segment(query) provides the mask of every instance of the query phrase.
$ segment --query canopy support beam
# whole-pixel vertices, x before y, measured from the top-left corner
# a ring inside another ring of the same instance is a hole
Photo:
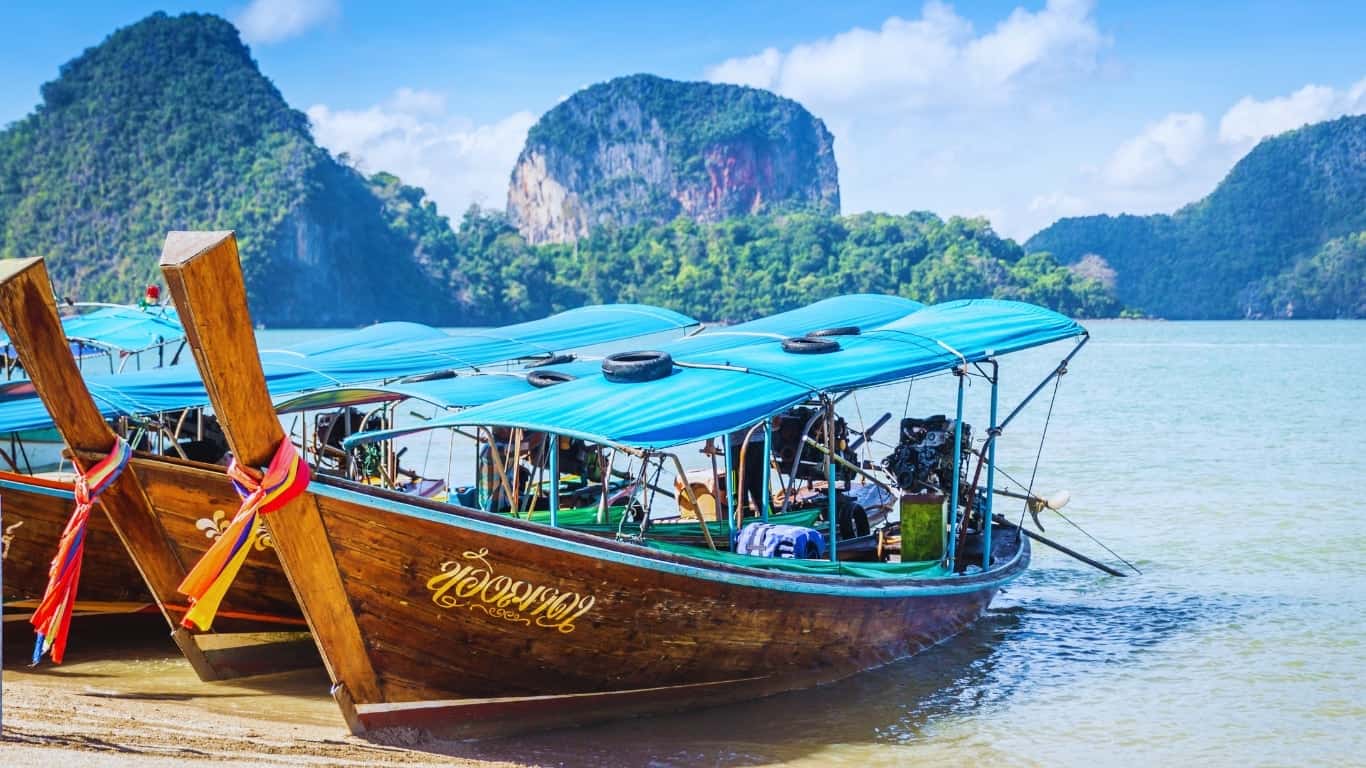
[[[958,508],[960,497],[960,469],[962,461],[962,427],[966,371],[964,365],[954,369],[954,373],[957,378],[957,399],[954,432],[954,440],[950,510],[949,546],[947,556],[948,569],[951,573],[955,566],[958,532]]]
[[[987,470],[985,508],[983,516],[983,570],[989,570],[991,561],[992,542],[994,483],[996,448],[995,436],[999,431],[997,426],[998,408],[999,365],[996,359],[991,359],[992,373],[989,380],[991,384],[989,441],[987,448]]]
[[[560,475],[559,459],[560,455],[559,446],[559,436],[551,433],[548,437],[550,441],[549,452],[549,471],[550,477],[549,500],[549,522],[552,528],[558,526]]]

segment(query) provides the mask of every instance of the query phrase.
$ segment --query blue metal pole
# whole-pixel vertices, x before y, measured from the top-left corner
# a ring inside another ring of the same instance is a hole
[[[837,499],[835,462],[827,457],[828,493],[829,541],[830,558],[831,562],[837,562]]]
[[[827,404],[827,412],[825,433],[828,451],[826,455],[828,492],[829,544],[829,554],[831,562],[837,562],[837,544],[838,532],[837,509],[836,468],[834,458],[835,452],[833,420],[833,406]]]
[[[960,369],[955,372],[958,378],[957,402],[954,435],[954,442],[952,472],[953,471],[950,513],[950,524],[948,554],[948,566],[951,572],[954,567],[955,563],[957,537],[958,507],[960,495],[960,472],[962,441],[962,424],[964,405],[964,389],[965,371]]]
[[[764,433],[763,458],[764,467],[762,481],[763,485],[762,508],[762,521],[768,523],[771,507],[770,476],[771,468],[772,428],[772,423],[769,419],[765,424]]]
[[[991,563],[995,460],[997,435],[999,365],[992,359],[993,372],[991,380],[990,425],[988,432],[987,473],[985,495],[985,506],[983,526],[983,570],[989,569]]]
[[[552,527],[556,527],[559,505],[559,489],[560,483],[559,460],[559,435],[552,434],[547,437],[551,440],[549,456],[549,471],[551,483],[549,494],[549,522]]]

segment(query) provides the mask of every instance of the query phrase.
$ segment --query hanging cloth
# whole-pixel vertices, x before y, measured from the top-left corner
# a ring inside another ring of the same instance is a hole
[[[216,538],[213,544],[178,587],[179,591],[188,596],[191,606],[181,623],[184,627],[208,631],[224,597],[261,532],[262,524],[260,517],[281,508],[305,490],[310,478],[310,469],[300,458],[291,441],[285,438],[281,443],[265,473],[243,466],[234,458],[228,468],[228,475],[243,501],[228,527]]]
[[[55,664],[62,663],[79,582],[86,530],[90,511],[97,497],[116,480],[126,466],[132,453],[130,445],[119,436],[108,454],[87,472],[77,475],[74,486],[76,505],[59,541],[59,548],[49,568],[49,581],[42,599],[31,620],[36,632],[32,663],[36,666],[47,653]]]

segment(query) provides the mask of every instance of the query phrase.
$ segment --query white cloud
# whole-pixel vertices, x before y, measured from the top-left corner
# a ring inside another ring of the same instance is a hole
[[[705,77],[712,81],[769,89],[774,88],[782,68],[783,56],[776,48],[768,48],[759,54],[742,58],[732,58],[708,70]]]
[[[1306,124],[1366,112],[1366,78],[1341,91],[1328,86],[1309,84],[1289,95],[1265,100],[1244,97],[1225,113],[1220,122],[1219,137],[1223,143],[1251,146],[1261,139],[1300,127]]]
[[[307,110],[317,141],[334,153],[348,153],[364,172],[388,171],[400,177],[407,184],[422,187],[444,215],[457,219],[471,203],[500,208],[504,205],[510,173],[528,131],[537,118],[527,111],[517,112],[492,123],[478,124],[470,119],[447,114],[445,96],[434,92],[402,88],[387,102],[361,110],[334,110],[324,105],[314,105]]]
[[[1205,117],[1198,113],[1172,113],[1155,123],[1149,124],[1141,134],[1122,143],[1111,156],[1101,172],[1107,183],[1124,187],[1153,186],[1169,182],[1198,158],[1207,141]]]
[[[1146,126],[1141,133],[1120,143],[1101,165],[1084,164],[1064,192],[1036,196],[1029,206],[1035,228],[1046,225],[1058,217],[1091,213],[1136,213],[1171,212],[1210,193],[1230,170],[1260,139],[1315,122],[1366,112],[1366,78],[1342,89],[1311,83],[1287,95],[1261,100],[1245,97],[1224,112],[1216,131],[1211,120],[1199,112],[1174,113]]]
[[[1049,145],[1075,130],[1065,107],[1072,85],[1098,74],[1109,39],[1098,27],[1091,0],[1018,0],[1023,5],[979,27],[945,2],[929,0],[916,15],[890,17],[874,28],[854,28],[784,48],[767,48],[725,60],[705,70],[706,79],[769,89],[800,102],[823,120],[834,135],[844,212],[931,210],[944,214],[990,212],[996,230],[1014,236],[1030,233],[1035,222],[1048,214],[1026,210],[1038,191],[1039,175],[1048,173]]]
[[[1035,195],[1029,203],[1028,209],[1031,213],[1042,214],[1057,218],[1080,215],[1088,211],[1088,203],[1080,197],[1059,191],[1044,195]]]
[[[817,106],[878,103],[890,107],[981,102],[994,103],[1011,98],[1030,77],[1094,69],[1099,51],[1109,42],[1094,24],[1091,0],[1051,0],[1037,13],[1017,8],[990,32],[976,37],[971,22],[955,13],[951,5],[929,0],[918,19],[889,18],[876,30],[857,28],[821,40],[800,44],[784,53],[772,48],[750,56],[729,59],[707,70],[707,79],[766,88]]]
[[[393,109],[398,112],[416,115],[438,115],[445,111],[446,105],[446,95],[433,91],[401,87],[396,92],[390,103]]]
[[[247,43],[264,44],[282,41],[299,35],[315,26],[338,16],[341,11],[336,0],[252,0],[236,18],[235,23]]]

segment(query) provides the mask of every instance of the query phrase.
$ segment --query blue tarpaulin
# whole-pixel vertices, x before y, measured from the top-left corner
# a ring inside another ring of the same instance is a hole
[[[604,443],[647,448],[661,448],[700,440],[739,429],[818,395],[895,382],[949,369],[962,362],[974,362],[1051,342],[1085,335],[1085,329],[1067,317],[1028,303],[992,300],[961,300],[925,307],[857,335],[835,337],[841,349],[827,354],[794,354],[783,350],[780,340],[768,339],[741,347],[674,355],[674,373],[656,381],[616,384],[597,373],[538,392],[500,400],[422,424],[421,429],[449,426],[505,426],[570,435]],[[401,429],[357,434],[348,439],[348,444],[386,438],[417,430]]]
[[[184,338],[185,334],[174,309],[169,307],[156,307],[140,308],[135,306],[104,305],[61,319],[65,336],[75,344],[110,351],[116,354],[138,352],[166,342],[173,342]],[[7,335],[0,330],[0,353],[13,357],[14,350]]]
[[[804,307],[736,325],[709,328],[699,334],[656,345],[676,356],[692,356],[787,338],[834,327],[872,328],[906,316],[922,307],[920,303],[899,297],[873,294],[853,294],[819,301]],[[440,380],[367,387],[337,387],[287,395],[275,400],[276,408],[284,412],[406,399],[417,399],[445,408],[466,408],[533,391],[523,374],[464,375]],[[544,368],[577,377],[595,376],[602,365],[598,360],[580,360]]]
[[[261,355],[268,386],[273,396],[349,384],[383,381],[448,369],[474,368],[517,359],[551,354],[625,339],[685,329],[697,325],[696,321],[673,311],[642,305],[624,304],[577,308],[539,320],[502,327],[445,332],[409,323],[388,323],[282,349],[263,351]],[[157,413],[210,404],[196,367],[179,366],[148,371],[89,377],[85,381],[100,410],[108,417]],[[0,433],[40,428],[52,425],[35,394],[13,396],[0,402]]]

